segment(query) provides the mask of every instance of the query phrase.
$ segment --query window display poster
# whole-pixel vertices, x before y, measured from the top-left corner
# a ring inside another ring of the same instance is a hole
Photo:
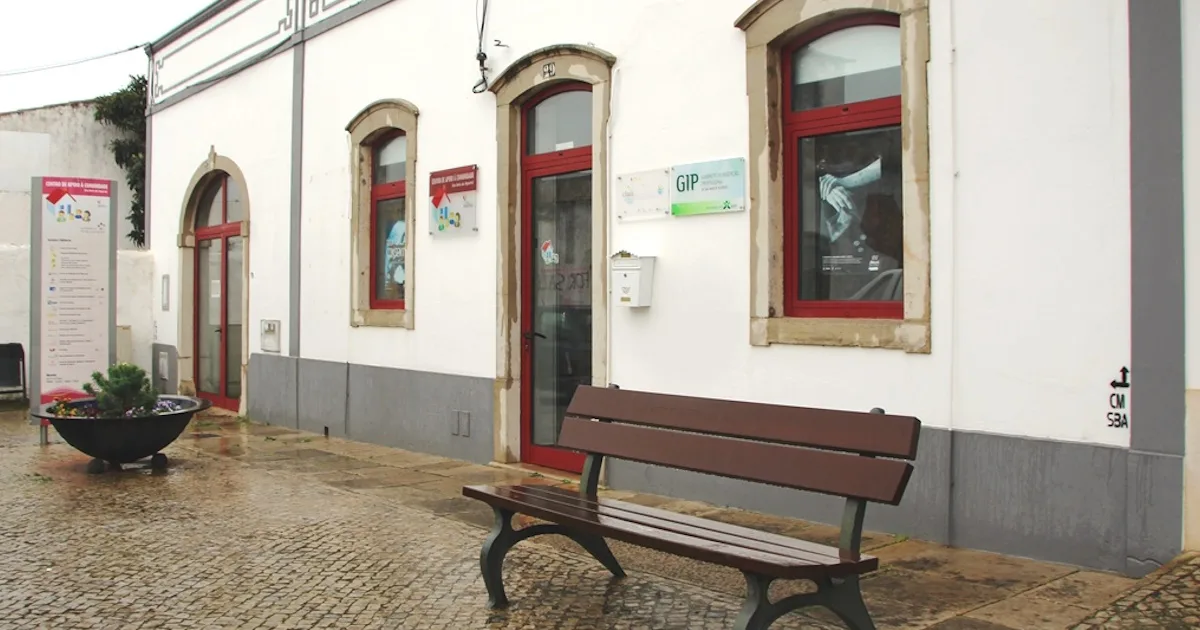
[[[113,218],[114,184],[111,180],[47,177],[34,179],[33,243],[40,243],[40,256],[31,287],[35,304],[31,311],[32,337],[38,345],[34,352],[37,362],[34,382],[41,403],[48,403],[60,395],[72,398],[85,397],[82,385],[91,380],[92,372],[105,370],[113,357],[111,338],[113,322],[113,273],[115,245]]]
[[[686,216],[704,214],[738,212],[745,210],[745,160],[741,157],[672,167],[671,211],[674,216]]]
[[[430,173],[430,234],[437,236],[445,236],[477,233],[477,165],[472,165],[434,172]]]

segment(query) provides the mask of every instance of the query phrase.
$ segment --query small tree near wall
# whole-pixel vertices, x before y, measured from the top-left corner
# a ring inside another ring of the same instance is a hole
[[[144,216],[144,198],[146,135],[145,113],[147,104],[147,79],[143,76],[131,76],[130,83],[122,89],[96,99],[95,120],[115,127],[122,132],[120,137],[109,142],[109,146],[116,162],[125,172],[127,184],[133,193],[128,217],[133,227],[126,237],[139,248],[145,245]]]

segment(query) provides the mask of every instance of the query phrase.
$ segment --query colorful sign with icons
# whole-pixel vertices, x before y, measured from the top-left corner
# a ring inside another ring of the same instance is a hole
[[[430,224],[429,233],[436,237],[477,233],[477,195],[478,169],[477,164],[434,172],[430,174]]]
[[[89,381],[93,372],[102,371],[115,360],[115,304],[112,299],[115,274],[117,236],[111,226],[114,221],[115,183],[111,180],[56,177],[33,178],[31,240],[35,248],[31,294],[32,302],[38,306],[31,310],[31,395],[41,403],[51,402],[55,397],[83,397],[82,385]]]

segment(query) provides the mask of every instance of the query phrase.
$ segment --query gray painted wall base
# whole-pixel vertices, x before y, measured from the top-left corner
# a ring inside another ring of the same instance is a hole
[[[928,428],[922,429],[917,467],[901,507],[873,505],[867,511],[866,528],[940,543],[1060,562],[1142,576],[1175,557],[1180,551],[1182,458],[1131,452],[1126,449]],[[609,462],[607,484],[614,488],[695,500],[832,524],[839,523],[841,501],[831,497],[622,461]]]
[[[490,379],[405,370],[253,353],[250,358],[247,409],[252,420],[319,433],[328,428],[329,435],[482,463],[492,460],[492,383]]]

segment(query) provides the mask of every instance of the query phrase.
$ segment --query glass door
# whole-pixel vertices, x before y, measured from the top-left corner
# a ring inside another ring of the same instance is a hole
[[[224,287],[222,270],[223,248],[223,238],[197,241],[197,262],[196,300],[197,308],[196,320],[197,341],[195,345],[197,354],[196,385],[199,395],[219,404],[223,395],[222,356],[223,310]]]
[[[242,344],[243,323],[242,318],[243,300],[244,241],[241,235],[242,203],[240,192],[227,176],[221,175],[205,192],[197,211],[195,277],[195,382],[198,395],[223,408],[238,411],[241,394],[243,351]]]
[[[558,469],[573,470],[582,466],[581,455],[555,448],[565,412],[577,386],[592,383],[591,171],[573,172],[531,179],[530,203],[532,214],[528,240],[523,255],[529,257],[532,269],[525,279],[530,288],[523,344],[527,376],[523,390],[527,393],[528,461]]]
[[[521,261],[521,335],[522,461],[565,471],[581,472],[585,455],[557,447],[564,414],[579,384],[592,384],[592,285],[593,277],[591,103],[590,85],[564,82],[541,91],[523,110]]]

